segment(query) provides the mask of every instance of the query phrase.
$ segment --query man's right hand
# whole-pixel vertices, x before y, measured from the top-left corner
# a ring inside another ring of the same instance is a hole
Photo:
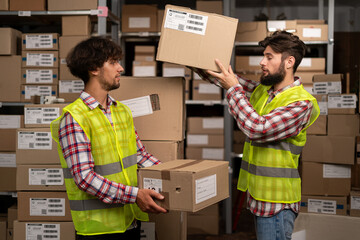
[[[158,193],[153,190],[147,189],[139,189],[138,192],[136,202],[139,207],[143,212],[152,213],[165,213],[168,211],[167,210],[161,207],[154,202],[153,198],[160,199],[158,200],[163,200],[164,198],[164,196]]]

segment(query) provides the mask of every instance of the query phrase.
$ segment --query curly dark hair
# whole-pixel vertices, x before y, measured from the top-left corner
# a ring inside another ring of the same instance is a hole
[[[85,85],[89,80],[89,72],[97,69],[102,67],[105,62],[109,60],[121,60],[122,56],[122,50],[120,46],[114,42],[108,39],[101,37],[90,37],[76,45],[68,54],[66,60],[67,65],[73,75],[83,80]]]
[[[293,56],[295,58],[295,62],[293,70],[293,73],[295,73],[304,56],[306,52],[306,46],[303,41],[300,40],[299,37],[291,33],[284,31],[277,31],[272,34],[272,35],[267,37],[263,40],[259,42],[259,45],[265,48],[269,46],[277,53],[281,53],[282,55],[282,60],[283,62],[285,58],[289,56]]]

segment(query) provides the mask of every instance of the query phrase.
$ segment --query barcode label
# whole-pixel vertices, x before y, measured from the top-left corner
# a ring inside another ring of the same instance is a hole
[[[27,223],[26,226],[26,235],[25,239],[28,240],[44,240],[48,239],[55,240],[60,240],[60,224],[39,224]]]
[[[26,35],[26,49],[31,49],[48,48],[53,48],[53,37],[51,34],[48,34],[44,35]]]
[[[336,210],[337,206],[336,201],[329,200],[313,199],[308,199],[308,212],[322,213],[329,214],[336,214]]]
[[[18,135],[18,148],[21,149],[32,149],[51,150],[52,148],[52,142],[51,133],[49,132],[19,132]],[[41,137],[38,136],[40,135]]]
[[[25,124],[49,124],[58,117],[60,116],[60,108],[56,107],[48,108],[50,107],[44,107],[42,108],[38,108],[34,109],[30,108],[25,108]]]
[[[40,199],[30,198],[30,216],[65,216],[65,199],[63,198],[50,198]]]

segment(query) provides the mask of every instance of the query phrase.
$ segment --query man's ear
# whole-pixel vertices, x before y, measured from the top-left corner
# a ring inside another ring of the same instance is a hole
[[[96,68],[96,70],[89,71],[90,76],[95,76],[99,75],[99,71],[100,73],[99,68]]]
[[[285,65],[286,69],[288,69],[293,68],[293,67],[295,63],[295,58],[293,56],[289,56],[285,61]]]

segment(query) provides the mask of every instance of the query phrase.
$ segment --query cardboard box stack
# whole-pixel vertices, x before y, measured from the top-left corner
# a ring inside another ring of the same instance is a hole
[[[138,77],[153,77],[157,76],[157,64],[155,60],[154,62],[155,56],[155,46],[145,46],[137,45],[139,46],[135,46],[135,55],[133,63],[132,75]]]
[[[169,63],[163,63],[162,68],[162,76],[165,77],[184,77],[185,79],[185,100],[190,100],[190,88],[192,81],[192,70],[182,65],[175,64]]]
[[[75,231],[73,225],[64,181],[64,177],[57,150],[57,143],[51,138],[50,122],[59,116],[66,104],[29,104],[24,106],[24,128],[17,128],[17,143],[16,148],[17,164],[17,171],[16,187],[18,198],[18,212],[17,221],[14,222],[14,239],[18,240],[22,239],[26,236],[34,235],[40,237],[51,235],[52,238],[65,239],[75,239]],[[53,230],[50,234],[49,228]]]
[[[213,84],[207,82],[202,80],[200,76],[197,73],[193,72],[192,91],[192,100],[202,100],[209,101],[207,100],[221,101],[222,99],[222,92],[221,88],[218,87]]]

